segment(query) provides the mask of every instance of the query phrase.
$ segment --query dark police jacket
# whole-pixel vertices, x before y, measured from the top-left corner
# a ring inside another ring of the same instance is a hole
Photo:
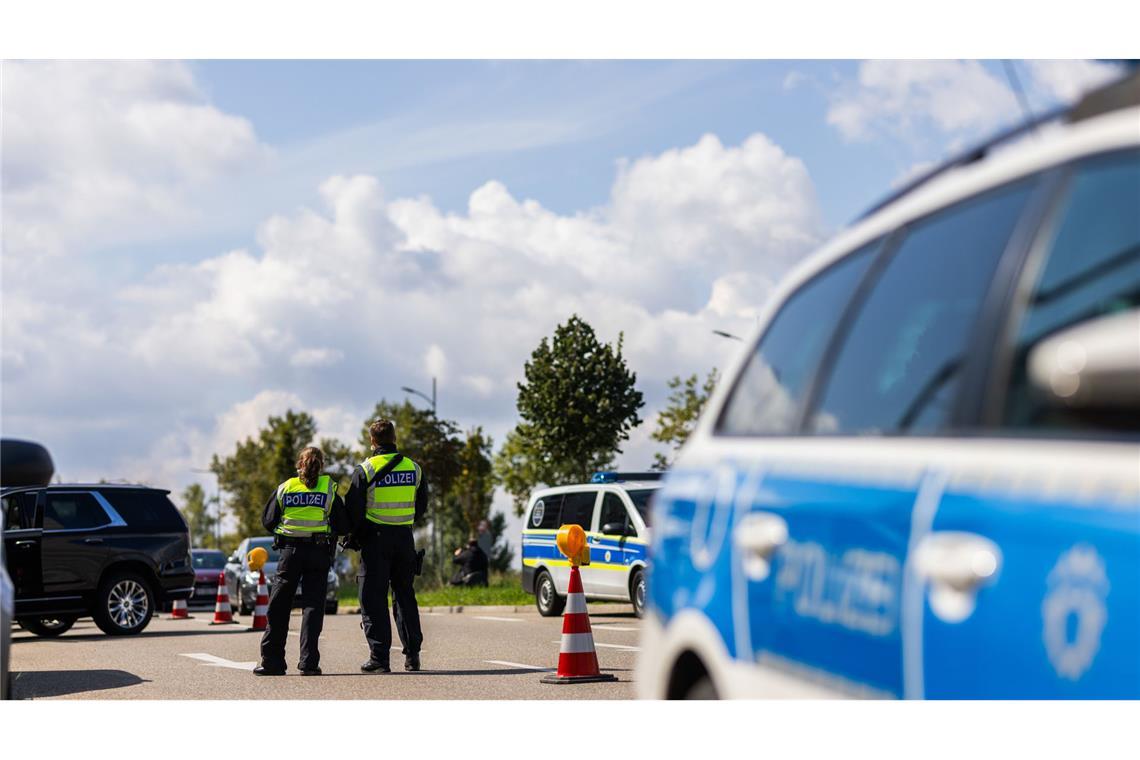
[[[369,531],[379,527],[366,519],[366,515],[369,480],[361,466],[357,465],[354,469],[350,486],[345,498],[345,505],[348,518],[354,538],[361,538]],[[422,477],[416,489],[414,518],[417,523],[421,522],[427,510],[428,494],[427,478]],[[372,456],[397,453],[396,445],[382,444],[372,449]],[[402,526],[385,526],[395,528]]]

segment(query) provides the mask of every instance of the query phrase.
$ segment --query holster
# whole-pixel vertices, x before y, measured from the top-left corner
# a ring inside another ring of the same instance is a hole
[[[423,566],[426,550],[424,549],[419,549],[416,553],[416,558],[415,562],[414,575],[417,576],[422,575],[423,570]]]

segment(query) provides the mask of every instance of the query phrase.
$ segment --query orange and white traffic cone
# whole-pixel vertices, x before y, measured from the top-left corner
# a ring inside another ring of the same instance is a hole
[[[541,682],[558,684],[609,681],[617,680],[615,675],[601,673],[592,634],[579,568],[571,565],[557,673],[541,677]]]
[[[172,620],[177,619],[192,619],[188,612],[187,600],[180,599],[173,602],[171,613],[171,615],[167,618]]]
[[[263,571],[259,570],[259,578],[252,625],[246,630],[251,631],[263,631],[267,629],[268,590],[266,580]]]
[[[225,624],[231,624],[237,622],[233,620],[224,571],[219,574],[214,617],[210,625]]]

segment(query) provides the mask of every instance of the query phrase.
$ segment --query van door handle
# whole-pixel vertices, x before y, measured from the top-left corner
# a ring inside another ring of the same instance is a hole
[[[99,544],[103,543],[103,539],[96,537],[85,538],[84,543],[89,544]]]
[[[939,531],[926,536],[917,547],[914,559],[914,569],[919,578],[929,585],[929,597],[932,610],[944,622],[957,623],[966,620],[975,608],[977,590],[995,579],[1002,564],[1002,555],[996,544],[984,537],[972,533],[952,531]]]
[[[788,530],[786,521],[780,516],[766,512],[754,512],[742,518],[733,532],[733,541],[741,554],[744,572],[752,581],[761,581],[767,578],[770,573],[771,558],[777,549],[788,541]]]
[[[32,539],[26,539],[24,540],[18,540],[15,542],[15,546],[20,547],[30,547],[35,545],[36,541]]]

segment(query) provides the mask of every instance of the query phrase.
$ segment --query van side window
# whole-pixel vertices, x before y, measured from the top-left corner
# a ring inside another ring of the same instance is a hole
[[[585,492],[573,492],[565,494],[565,500],[563,505],[560,525],[577,524],[587,531],[591,530],[594,506],[598,491],[587,491]]]
[[[811,280],[790,296],[773,319],[735,383],[718,422],[716,433],[729,435],[775,435],[795,433],[804,393],[844,310],[882,241],[876,241],[850,254]]]
[[[3,497],[4,529],[9,530],[27,529],[35,527],[34,522],[34,510],[36,493],[32,492],[22,492],[8,495]]]
[[[956,205],[918,222],[909,230],[851,322],[810,422],[812,432],[823,434],[929,433],[947,428],[961,373],[970,350],[969,340],[988,289],[1035,181],[1028,179]]]
[[[603,498],[599,522],[599,531],[605,533],[605,525],[610,524],[618,524],[623,527],[619,535],[627,535],[632,533],[628,512],[625,505],[620,496],[611,492],[605,492]]]
[[[556,529],[561,525],[562,493],[543,497],[536,501],[531,510],[525,529]]]
[[[1028,354],[1042,339],[1081,322],[1140,307],[1140,153],[1130,153],[1090,160],[1077,170],[1068,188],[1059,219],[1015,334],[1013,358],[1003,417],[1005,425],[1012,428],[1092,429],[1135,425],[1135,416],[1105,414],[1102,420],[1088,414],[1074,415],[1045,405],[1027,380],[1026,366]]]

